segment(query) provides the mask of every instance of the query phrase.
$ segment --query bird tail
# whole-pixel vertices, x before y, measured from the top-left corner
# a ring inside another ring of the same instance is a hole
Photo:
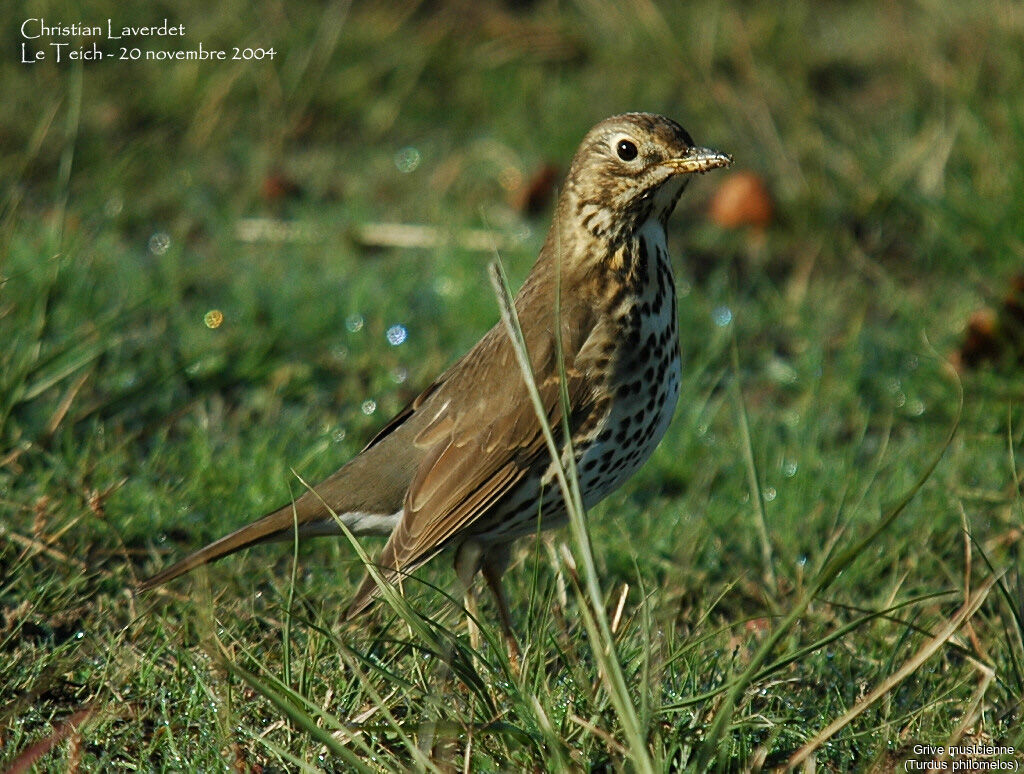
[[[158,573],[139,582],[136,587],[137,591],[143,592],[164,584],[200,566],[260,543],[278,540],[286,540],[294,535],[297,523],[299,537],[340,534],[341,530],[334,518],[321,503],[320,512],[313,516],[302,513],[302,497],[298,502],[289,504],[205,546]],[[338,517],[354,535],[389,535],[401,514],[375,514],[360,512],[338,513]]]

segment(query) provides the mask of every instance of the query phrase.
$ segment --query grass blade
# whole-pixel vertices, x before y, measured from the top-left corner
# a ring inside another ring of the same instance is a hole
[[[551,457],[569,516],[570,526],[579,558],[583,567],[583,577],[589,603],[580,606],[595,656],[600,664],[602,677],[627,739],[629,752],[637,771],[654,772],[647,745],[646,734],[640,725],[615,649],[615,643],[604,607],[604,598],[600,588],[588,530],[568,432],[564,433],[569,450],[569,464],[564,464],[537,387],[511,290],[500,260],[496,258],[489,266],[491,279],[499,304],[502,320],[508,332]],[[563,418],[568,417],[566,383],[563,358],[559,358],[562,371],[560,382],[562,392]]]

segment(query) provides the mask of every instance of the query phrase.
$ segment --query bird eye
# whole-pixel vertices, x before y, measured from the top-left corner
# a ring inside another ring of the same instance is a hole
[[[638,153],[637,145],[629,140],[623,139],[618,142],[616,146],[616,151],[619,158],[624,161],[632,161],[637,157]]]

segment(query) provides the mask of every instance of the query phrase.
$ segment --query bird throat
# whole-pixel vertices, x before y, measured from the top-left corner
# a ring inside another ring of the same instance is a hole
[[[656,276],[654,269],[658,261],[664,261],[671,277],[671,267],[667,259],[666,230],[667,221],[687,183],[686,177],[671,178],[632,207],[630,214],[619,217],[620,227],[614,231],[604,231],[604,237],[607,241],[608,269],[632,293],[643,294],[645,284]]]

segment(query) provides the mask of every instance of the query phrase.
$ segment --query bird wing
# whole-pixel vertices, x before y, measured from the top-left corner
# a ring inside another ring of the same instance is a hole
[[[482,517],[528,475],[536,475],[549,455],[536,413],[506,331],[501,325],[494,327],[432,398],[436,413],[413,441],[427,450],[406,494],[403,514],[383,550],[377,565],[389,581],[409,572],[444,549],[450,539]],[[592,344],[596,328],[563,332],[567,342],[566,371],[572,415],[569,423],[574,426],[578,419],[592,414],[600,394],[590,365],[595,348]],[[558,356],[548,328],[540,327],[541,334],[527,343],[538,388],[546,417],[559,438],[561,421]],[[373,579],[367,576],[354,596],[347,614],[350,618],[370,605],[379,588]],[[502,385],[503,395],[499,397],[465,385]]]

